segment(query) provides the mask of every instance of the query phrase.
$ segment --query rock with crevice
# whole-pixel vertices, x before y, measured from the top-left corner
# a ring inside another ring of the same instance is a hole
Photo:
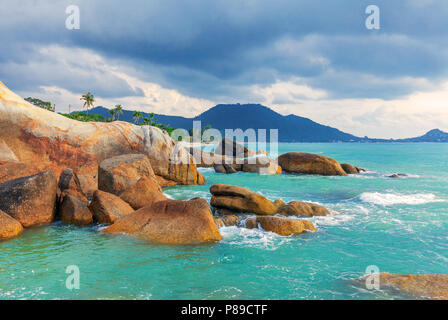
[[[245,188],[236,186],[221,184],[215,184],[210,189],[212,196],[210,203],[216,210],[222,213],[252,213],[260,215],[272,215],[277,213],[278,209],[277,205],[263,196],[253,192]]]

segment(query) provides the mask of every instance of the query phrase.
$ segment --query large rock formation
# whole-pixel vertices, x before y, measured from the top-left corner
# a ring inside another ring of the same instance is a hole
[[[409,275],[383,273],[379,273],[380,287],[382,289],[387,288],[400,291],[411,298],[422,299],[444,300],[448,300],[448,275],[444,274],[431,274]],[[359,280],[364,281],[368,279],[364,277]]]
[[[56,201],[57,189],[57,181],[56,177],[52,171],[49,170],[32,176],[20,178],[6,182],[0,185],[0,210],[2,210],[21,223],[25,227],[29,227],[37,225],[49,223],[53,221]]]
[[[166,196],[161,192],[159,185],[152,180],[147,177],[142,177],[140,180],[125,190],[120,196],[121,199],[130,204],[133,209],[137,210],[143,207],[159,201],[167,200]]]
[[[42,172],[36,165],[20,163],[8,161],[0,161],[0,183],[2,183],[19,178],[33,175]]]
[[[16,220],[4,212],[0,210],[0,240],[11,238],[16,236],[22,232],[23,228],[21,224]]]
[[[89,206],[89,208],[93,214],[94,220],[102,224],[112,224],[117,220],[121,218],[134,212],[134,209],[127,203],[117,196],[103,191],[98,190],[94,192],[93,199]]]
[[[141,177],[146,177],[152,180],[154,185],[158,185],[149,158],[143,154],[127,154],[110,158],[105,160],[100,163],[98,171],[98,188],[103,191],[111,193],[116,195],[120,195],[126,189],[137,182]],[[160,187],[157,188],[161,191]]]
[[[18,158],[16,156],[7,145],[3,140],[0,140],[0,161],[6,161],[15,162],[19,162]]]
[[[257,158],[249,159],[245,159],[244,163],[242,166],[241,170],[245,172],[251,172],[261,174],[281,174],[282,172],[282,168],[277,163],[277,162],[267,157],[255,157]]]
[[[297,201],[293,201],[282,207],[280,207],[278,213],[287,216],[305,216],[309,217],[318,216],[325,216],[331,213],[324,207],[313,203]]]
[[[183,148],[179,148],[170,136],[158,128],[149,126],[138,126],[126,122],[116,121],[111,123],[83,122],[73,120],[53,112],[31,105],[8,89],[4,84],[0,82],[0,139],[4,140],[20,162],[36,165],[41,170],[52,169],[57,175],[68,166],[80,175],[96,176],[99,163],[106,159],[119,155],[126,154],[139,153],[148,155],[155,174],[169,181],[180,184],[204,184],[204,178],[197,170],[188,152]]]
[[[264,217],[258,216],[256,219],[257,222],[264,230],[273,232],[278,234],[282,236],[288,236],[293,235],[300,234],[306,231],[314,231],[316,230],[312,223],[308,221],[281,217],[274,216]]]
[[[341,166],[336,160],[323,156],[314,154],[297,152],[289,152],[278,157],[278,164],[282,167],[283,171],[295,173],[308,174],[313,174],[331,176],[331,175],[346,176],[347,174]]]
[[[93,216],[91,212],[87,206],[84,202],[79,200],[71,195],[68,194],[63,197],[62,203],[59,210],[59,214],[62,221],[68,224],[72,224],[80,226],[92,224],[93,220]]]
[[[211,186],[210,191],[212,195],[211,204],[215,209],[222,213],[252,213],[260,215],[272,215],[278,212],[278,205],[259,194],[253,192],[248,189],[242,187],[220,184]]]
[[[158,202],[150,206],[145,207],[115,222],[114,224],[102,231],[108,233],[114,233],[116,232],[133,234],[142,239],[156,243],[169,244],[194,244],[218,241],[222,239],[217,226],[214,221],[209,205],[204,199],[196,198],[189,201],[169,200]]]

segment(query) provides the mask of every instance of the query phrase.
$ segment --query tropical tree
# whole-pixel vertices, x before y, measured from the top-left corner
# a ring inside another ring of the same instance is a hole
[[[87,110],[87,115],[90,108],[93,107],[93,104],[95,100],[94,96],[89,92],[85,94],[79,99],[84,101],[84,105],[83,105]]]
[[[134,119],[134,121],[137,125],[139,121],[142,116],[142,113],[139,111],[134,111],[132,115]]]
[[[115,104],[115,109],[117,117],[117,120],[119,120],[119,118],[120,114],[124,114],[123,113],[122,105],[120,104],[116,105]]]
[[[151,121],[150,118],[146,117],[143,119],[143,125],[151,125]]]
[[[156,123],[154,115],[154,113],[150,113],[149,116],[150,116],[149,121],[150,119],[150,125],[154,126]]]
[[[115,121],[116,109],[111,109],[110,108],[109,113],[111,116],[111,121]]]

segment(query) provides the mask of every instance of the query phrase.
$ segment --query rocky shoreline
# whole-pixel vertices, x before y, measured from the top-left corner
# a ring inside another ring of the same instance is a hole
[[[26,229],[60,220],[65,223],[80,226],[90,225],[95,223],[109,225],[101,232],[108,233],[124,233],[155,243],[174,245],[212,243],[222,240],[220,228],[231,226],[243,228],[258,228],[264,232],[273,232],[281,236],[290,236],[319,231],[307,218],[332,214],[329,210],[317,204],[298,201],[284,203],[281,199],[271,200],[246,188],[232,185],[217,184],[210,187],[211,198],[210,204],[204,199],[196,198],[186,201],[167,199],[162,191],[164,187],[175,185],[204,184],[205,180],[195,165],[202,167],[213,167],[216,173],[232,174],[240,171],[258,174],[305,174],[343,176],[360,173],[364,170],[349,164],[339,164],[336,160],[320,155],[297,152],[285,153],[274,160],[268,157],[267,152],[254,152],[237,143],[224,140],[220,143],[214,153],[200,152],[201,158],[197,160],[191,146],[181,147],[165,132],[152,126],[137,126],[124,122],[102,123],[82,123],[36,107],[26,102],[9,90],[0,81],[0,240],[15,238]],[[255,156],[255,161],[247,161]]]

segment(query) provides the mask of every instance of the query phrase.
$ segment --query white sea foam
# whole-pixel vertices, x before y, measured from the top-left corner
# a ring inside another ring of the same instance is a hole
[[[385,206],[399,204],[404,204],[417,205],[429,203],[434,202],[439,202],[444,200],[437,199],[435,195],[430,193],[408,194],[387,193],[373,192],[365,192],[360,195],[360,200],[364,202]]]

